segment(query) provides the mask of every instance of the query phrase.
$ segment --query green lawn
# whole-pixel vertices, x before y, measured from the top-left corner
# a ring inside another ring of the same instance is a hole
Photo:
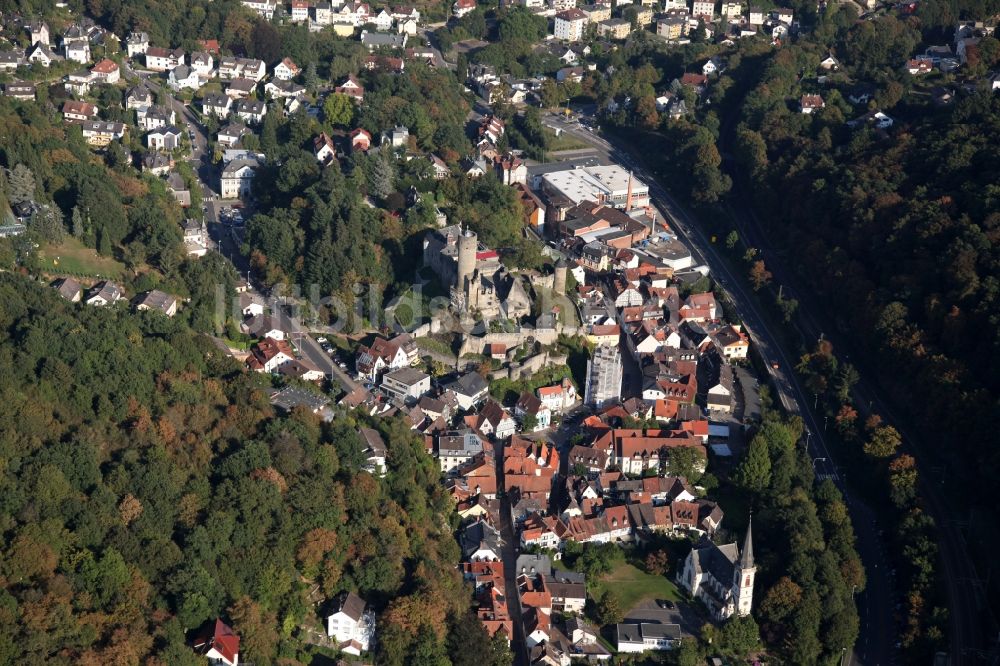
[[[54,273],[115,279],[119,279],[124,272],[125,266],[112,258],[99,255],[95,250],[85,247],[76,238],[67,237],[60,245],[49,245],[40,249],[38,255],[39,266],[44,271]]]
[[[621,563],[609,574],[603,576],[594,588],[594,597],[599,598],[606,589],[611,589],[617,594],[621,602],[621,608],[627,612],[641,602],[648,599],[665,599],[675,601],[681,601],[682,597],[674,584],[664,576],[660,576],[649,574],[628,563]]]
[[[554,131],[547,128],[545,129],[548,139],[548,145],[547,150],[550,152],[555,152],[567,150],[576,150],[586,148],[589,146],[565,131],[558,136],[556,136]]]

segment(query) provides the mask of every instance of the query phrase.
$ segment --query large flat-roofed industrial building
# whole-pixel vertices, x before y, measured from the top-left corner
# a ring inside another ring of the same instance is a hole
[[[617,165],[572,168],[543,174],[541,178],[542,190],[547,194],[565,197],[576,204],[589,200],[617,208],[629,210],[633,208],[644,207],[649,204],[649,187],[630,172]]]

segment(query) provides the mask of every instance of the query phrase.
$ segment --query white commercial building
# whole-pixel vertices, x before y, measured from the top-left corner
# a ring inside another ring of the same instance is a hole
[[[577,204],[587,200],[622,209],[629,207],[629,200],[631,196],[631,208],[643,207],[649,205],[649,187],[630,172],[617,165],[574,168],[547,173],[542,176],[542,189],[548,193],[560,195]]]

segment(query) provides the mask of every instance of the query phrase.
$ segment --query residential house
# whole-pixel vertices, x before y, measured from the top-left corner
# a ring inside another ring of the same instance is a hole
[[[450,431],[441,433],[436,437],[434,454],[437,459],[442,474],[450,474],[457,471],[460,475],[467,465],[483,452],[484,448],[482,439],[474,432],[470,430]]]
[[[565,378],[561,383],[536,389],[536,394],[539,400],[551,411],[556,414],[562,413],[572,408],[578,402],[578,395],[572,382],[569,378]]]
[[[499,403],[489,398],[476,418],[476,428],[483,434],[500,440],[509,438],[516,433],[517,429],[516,421],[511,416]]]
[[[691,13],[694,18],[703,20],[707,23],[710,23],[714,21],[714,14],[715,4],[714,0],[693,0]]]
[[[208,251],[209,244],[207,231],[203,221],[189,218],[182,223],[182,239],[184,243],[187,254],[198,257],[204,256]]]
[[[126,39],[126,51],[128,58],[132,58],[138,55],[144,55],[149,47],[149,35],[145,32],[131,32]]]
[[[149,47],[145,53],[145,62],[147,69],[160,72],[166,72],[171,70],[182,64],[185,64],[186,54],[184,50],[179,48],[175,49],[169,49],[157,47]]]
[[[249,131],[247,127],[239,123],[230,123],[218,131],[216,140],[219,145],[229,148],[236,146],[240,141]],[[224,97],[228,100],[230,98]]]
[[[503,541],[498,530],[482,518],[462,529],[459,538],[464,562],[497,562],[501,561]]]
[[[4,85],[4,96],[14,99],[24,101],[33,101],[36,97],[36,90],[34,84],[21,81],[15,81]]]
[[[618,653],[637,653],[649,651],[657,651],[670,650],[679,646],[681,642],[681,632],[679,624],[664,624],[652,622],[638,622],[634,623],[623,623],[616,625],[616,638]]]
[[[82,135],[89,145],[97,147],[104,147],[111,143],[114,139],[121,139],[125,136],[126,127],[123,123],[106,121],[92,120],[86,120],[81,123]]]
[[[109,84],[116,84],[120,79],[120,69],[117,63],[105,57],[91,69],[91,73],[98,82]]]
[[[730,325],[714,331],[711,335],[713,342],[725,359],[730,360],[746,358],[749,350],[749,340],[747,335],[743,331],[741,325]]]
[[[64,42],[64,56],[66,60],[77,62],[83,64],[91,62],[91,51],[89,41],[82,41]]]
[[[267,337],[252,345],[246,364],[250,370],[263,373],[274,373],[282,366],[295,360],[295,355],[290,343],[285,340],[278,340]]]
[[[408,37],[406,33],[400,34],[391,34],[372,32],[365,30],[361,33],[360,39],[361,43],[371,52],[377,49],[385,48],[392,49],[401,49],[405,48]]]
[[[143,108],[153,105],[155,98],[151,90],[144,84],[139,84],[129,89],[125,99],[126,109],[130,110]]]
[[[269,315],[264,315],[260,314],[252,317],[241,324],[241,331],[249,335],[260,338],[270,338],[276,340],[286,340],[286,334],[279,320]]]
[[[202,114],[214,116],[221,119],[227,118],[232,108],[233,101],[231,97],[227,95],[219,93],[207,93],[202,101]]]
[[[37,63],[47,68],[54,62],[63,59],[53,52],[50,47],[38,41],[28,50],[27,57],[28,62],[33,63]]]
[[[367,608],[366,602],[353,592],[342,592],[335,602],[334,610],[327,618],[327,633],[337,645],[338,649],[342,652],[356,656],[369,650],[375,631],[375,617],[374,612]]]
[[[229,199],[244,198],[250,195],[253,181],[258,163],[253,161],[238,159],[227,164],[223,169],[220,180],[220,194],[222,199]]]
[[[611,3],[598,3],[596,4],[583,5],[577,8],[586,15],[589,23],[595,24],[611,18]]]
[[[77,96],[83,96],[89,94],[91,86],[95,79],[91,72],[85,69],[83,69],[67,75],[64,85],[65,90],[70,93]]]
[[[168,174],[166,181],[167,190],[171,193],[180,206],[187,208],[191,205],[190,191],[182,176],[178,172],[173,172]]]
[[[288,81],[293,79],[301,73],[300,67],[290,58],[286,57],[274,67],[274,77],[279,80]]]
[[[115,284],[106,280],[98,283],[88,290],[84,299],[85,304],[96,306],[106,306],[113,305],[119,301],[122,297],[122,290]]]
[[[173,317],[177,311],[178,302],[176,298],[162,291],[154,289],[137,297],[134,302],[134,306],[137,311],[152,311],[159,312],[169,317]]]
[[[13,51],[0,51],[0,71],[5,72],[10,72],[15,70],[25,62],[23,53],[15,50]]]
[[[333,142],[327,134],[324,132],[313,139],[313,153],[319,163],[325,165],[329,164],[336,160],[336,150]]]
[[[255,12],[262,18],[268,21],[272,18],[277,8],[277,4],[276,0],[241,0],[241,4]]]
[[[213,626],[195,639],[192,645],[193,649],[208,660],[209,664],[221,666],[238,666],[239,662],[240,638],[233,630],[220,619],[216,619]]]
[[[28,31],[30,34],[30,41],[32,46],[39,44],[47,46],[51,46],[52,44],[49,26],[45,22],[39,21],[33,21],[28,26]]]
[[[188,65],[179,65],[170,71],[168,77],[168,86],[173,90],[178,91],[187,89],[190,90],[197,90],[201,84],[200,79],[197,72]]]
[[[82,288],[79,282],[71,278],[68,277],[55,280],[51,286],[55,288],[58,294],[67,301],[75,303],[80,301]]]
[[[800,97],[800,109],[802,114],[811,114],[816,111],[825,107],[825,103],[821,95],[815,95],[807,94]]]
[[[298,97],[304,95],[306,91],[305,87],[291,81],[284,81],[275,79],[265,84],[264,89],[266,95],[271,99],[288,99]]]
[[[392,15],[384,7],[372,20],[377,30],[384,32],[390,31],[394,22]]]
[[[349,75],[339,86],[335,87],[334,93],[346,95],[358,102],[362,102],[364,95],[364,88],[358,80],[353,75]]]
[[[688,28],[688,21],[685,11],[685,16],[672,16],[668,15],[659,18],[656,23],[656,34],[664,39],[672,41],[681,39],[682,37],[686,36]]]
[[[415,402],[423,395],[429,392],[431,387],[429,375],[414,368],[407,367],[384,374],[379,389],[390,399],[395,399],[407,403]]]
[[[365,469],[375,476],[384,477],[387,469],[386,465],[387,447],[382,437],[376,430],[369,428],[360,428],[359,433],[363,443],[366,462]]]
[[[151,150],[172,151],[181,146],[183,133],[178,127],[169,126],[150,131],[146,136],[146,144]]]
[[[578,42],[583,40],[585,27],[589,22],[589,16],[579,9],[573,8],[556,14],[554,21],[554,35],[556,39],[572,42]]]
[[[456,0],[453,5],[452,10],[455,17],[460,18],[476,9],[477,4],[476,0]]]
[[[434,180],[442,180],[448,178],[451,174],[451,170],[443,160],[435,154],[431,154],[429,158],[431,162]]]
[[[409,132],[407,127],[403,126],[396,126],[384,135],[383,136],[383,144],[388,143],[393,148],[406,148],[409,144]]]
[[[267,110],[266,104],[262,100],[241,99],[236,102],[233,109],[236,116],[248,124],[260,124],[266,114]]]
[[[366,130],[362,128],[357,128],[349,134],[352,152],[367,152],[370,148],[372,140],[371,134]]]
[[[244,99],[253,94],[257,86],[257,81],[247,78],[236,78],[230,80],[226,86],[225,94],[235,100]]]
[[[258,59],[254,59],[231,56],[222,56],[219,61],[218,74],[220,78],[228,80],[240,78],[244,78],[259,82],[266,76],[266,66],[264,62]]]
[[[454,393],[456,397],[457,403],[460,409],[465,410],[470,410],[484,400],[488,393],[488,384],[477,372],[469,372],[444,387],[445,389]]]
[[[419,361],[419,351],[409,335],[403,334],[397,336],[390,340],[380,337],[376,337],[370,346],[360,345],[355,358],[355,367],[358,377],[373,383],[377,382],[380,375],[387,370],[391,371],[409,367]]]
[[[97,116],[98,110],[96,106],[87,102],[71,100],[66,100],[62,107],[62,113],[64,121],[71,123],[81,123]]]
[[[535,432],[548,428],[551,423],[551,411],[540,399],[530,392],[525,392],[521,394],[515,406],[515,415],[523,424],[528,417],[534,420],[534,426],[530,431]]]
[[[142,158],[142,171],[150,173],[157,176],[165,176],[170,173],[174,165],[173,160],[168,156],[158,152],[146,152]]]
[[[841,66],[840,61],[831,54],[818,63],[821,68],[827,71],[831,71],[836,72],[840,70]]]
[[[308,0],[292,0],[291,5],[290,18],[292,22],[309,22],[309,12],[310,6]]]
[[[760,26],[764,24],[766,13],[764,9],[757,7],[750,7],[748,14],[748,21],[751,26]]]
[[[197,51],[191,54],[190,68],[201,78],[210,78],[214,69],[214,59],[210,52],[202,51]]]

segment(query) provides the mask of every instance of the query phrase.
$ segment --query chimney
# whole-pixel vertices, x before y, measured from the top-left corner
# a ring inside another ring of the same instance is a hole
[[[630,212],[632,208],[632,202],[633,180],[633,174],[630,169],[629,176],[627,192],[626,212]]]

